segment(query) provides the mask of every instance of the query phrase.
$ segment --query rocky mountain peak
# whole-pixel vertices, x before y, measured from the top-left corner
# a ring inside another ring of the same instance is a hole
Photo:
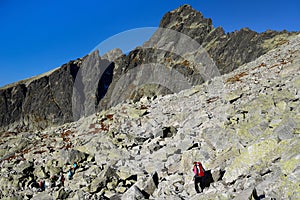
[[[160,23],[159,27],[171,29],[187,35],[193,38],[199,42],[201,44],[203,41],[206,35],[213,29],[212,20],[210,19],[204,18],[204,16],[198,11],[194,9],[189,5],[184,5],[176,9],[165,14]]]
[[[258,33],[246,28],[226,34],[222,27],[213,28],[212,19],[208,19],[189,5],[184,5],[165,14],[161,21],[160,26],[150,39],[140,48],[135,49],[127,55],[122,54],[121,50],[115,49],[100,57],[98,52],[96,51],[76,61],[71,61],[57,69],[42,75],[33,78],[28,81],[22,81],[0,89],[0,129],[7,130],[15,130],[42,129],[55,124],[61,124],[74,120],[74,110],[71,102],[75,100],[74,104],[80,106],[75,108],[77,114],[75,119],[93,113],[97,110],[105,109],[128,100],[138,100],[142,98],[175,93],[192,86],[199,85],[213,77],[231,72],[244,64],[252,61],[273,49],[290,41],[297,33],[269,31]],[[154,68],[152,76],[146,75],[148,71],[139,70],[144,66],[153,63],[160,67]],[[74,98],[74,83],[77,90],[79,98]],[[175,71],[178,76],[166,78],[162,75],[171,76]],[[171,84],[167,85],[166,80],[175,80]],[[92,77],[83,77],[87,74]],[[130,74],[130,79],[125,78]],[[184,85],[178,84],[184,81]]]
[[[112,62],[113,61],[114,61],[123,55],[123,53],[121,49],[117,48],[116,48],[114,49],[113,49],[106,53],[102,56],[102,59],[106,59]]]
[[[188,20],[194,18],[195,20],[204,19],[204,17],[202,13],[196,10],[189,5],[187,4],[186,4],[179,7],[178,8],[168,12],[165,14],[160,23],[162,25],[159,27],[167,28],[171,28],[170,26],[170,22],[177,23],[181,23],[186,22],[191,20]]]

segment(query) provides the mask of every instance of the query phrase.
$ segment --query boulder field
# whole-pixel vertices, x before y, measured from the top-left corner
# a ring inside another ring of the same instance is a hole
[[[5,132],[1,134],[0,147],[0,199],[153,199],[285,199],[300,199],[300,93],[300,34],[285,43],[253,61],[245,64],[234,71],[175,94],[171,94],[164,96],[144,97],[134,102],[129,100],[108,109],[83,118],[76,122],[67,123],[61,126],[53,126],[41,131],[15,132]],[[200,193],[195,193],[192,168],[194,161],[201,161],[206,171],[207,177],[206,181],[207,187]],[[64,186],[50,186],[50,177],[57,176],[62,172],[65,178]],[[78,162],[79,166],[70,181],[66,173],[74,162]],[[38,183],[41,179],[47,183],[45,189],[39,188]]]

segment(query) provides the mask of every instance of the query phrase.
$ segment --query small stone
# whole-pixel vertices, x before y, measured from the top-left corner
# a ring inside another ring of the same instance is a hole
[[[126,187],[117,187],[116,190],[116,192],[123,194],[127,189]]]

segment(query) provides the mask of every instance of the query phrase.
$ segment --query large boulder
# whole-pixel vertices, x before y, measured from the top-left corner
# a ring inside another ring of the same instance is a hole
[[[82,152],[77,150],[71,149],[63,149],[54,153],[55,157],[58,158],[58,166],[62,167],[67,164],[71,164],[71,165],[75,162],[81,162],[87,159],[88,155],[88,154]]]
[[[235,158],[231,165],[230,165],[225,169],[224,180],[228,183],[230,183],[238,179],[238,177],[242,176],[248,173],[251,173],[252,168],[253,168],[257,167],[257,163],[266,162],[270,162],[269,155],[270,153],[274,152],[277,147],[278,149],[278,141],[274,140],[275,139],[271,139],[269,140],[265,140],[248,147],[241,152],[241,155]]]
[[[35,195],[34,195],[32,199],[35,200],[41,200],[39,199],[48,200],[54,200],[54,196],[53,198],[50,194],[49,195],[47,191],[45,191],[40,193],[39,193]]]
[[[139,188],[135,186],[133,186],[129,189],[123,194],[121,199],[123,200],[132,199],[141,200],[146,198],[145,196]]]

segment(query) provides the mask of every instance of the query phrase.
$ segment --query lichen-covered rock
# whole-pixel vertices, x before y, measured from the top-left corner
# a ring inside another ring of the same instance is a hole
[[[230,183],[236,180],[241,176],[245,176],[245,174],[251,173],[252,168],[256,168],[258,163],[268,161],[270,160],[266,157],[277,148],[278,143],[277,141],[273,139],[274,140],[265,140],[261,142],[255,144],[241,151],[241,155],[234,159],[234,160],[231,165],[230,165],[225,169],[224,180],[228,183]]]

